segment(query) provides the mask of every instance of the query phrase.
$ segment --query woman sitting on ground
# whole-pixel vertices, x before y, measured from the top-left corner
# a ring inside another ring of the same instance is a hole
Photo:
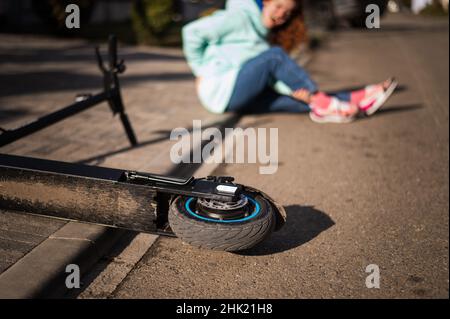
[[[277,112],[309,112],[311,119],[320,123],[346,123],[352,121],[360,112],[370,116],[379,109],[393,92],[397,84],[393,78],[376,85],[370,85],[360,90],[329,95],[321,91],[305,70],[289,57],[288,53],[299,46],[300,42],[305,40],[305,30],[301,0],[227,0],[226,10],[218,10],[213,14],[190,23],[183,28],[183,49],[189,65],[197,79],[197,92],[200,100],[206,109],[215,113],[233,112],[246,113]]]

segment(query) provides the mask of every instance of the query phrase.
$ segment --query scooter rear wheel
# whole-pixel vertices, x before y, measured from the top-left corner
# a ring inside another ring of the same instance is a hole
[[[183,241],[196,247],[224,251],[237,251],[251,248],[265,239],[273,232],[276,220],[275,213],[272,207],[268,201],[260,195],[251,193],[244,193],[242,199],[240,206],[238,202],[233,205],[217,203],[210,203],[191,197],[179,196],[172,203],[169,210],[169,223],[174,233]]]

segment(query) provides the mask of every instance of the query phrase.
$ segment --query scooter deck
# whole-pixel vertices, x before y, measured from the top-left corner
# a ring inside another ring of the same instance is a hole
[[[142,232],[161,233],[171,233],[168,223],[168,210],[171,198],[178,195],[217,200],[225,202],[232,202],[239,198],[242,186],[227,182],[227,178],[218,180],[215,176],[205,179],[181,178],[92,166],[19,156],[0,154],[0,208],[9,209],[27,213],[38,214],[73,220],[119,227]]]
[[[119,182],[125,171],[117,169],[98,167],[0,154],[0,208],[15,210],[20,212],[50,216],[71,220],[113,226],[138,231],[156,233],[163,222],[157,220],[157,193],[153,188],[142,185],[137,185]]]

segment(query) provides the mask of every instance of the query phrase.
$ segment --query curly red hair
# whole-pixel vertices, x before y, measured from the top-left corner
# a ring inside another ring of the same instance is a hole
[[[303,9],[303,5],[302,0],[294,0],[296,6],[290,17],[288,21],[281,26],[277,27],[270,31],[269,36],[269,41],[272,45],[276,45],[282,47],[286,52],[290,52],[297,47],[303,42],[307,42],[307,37],[306,26],[304,20]]]

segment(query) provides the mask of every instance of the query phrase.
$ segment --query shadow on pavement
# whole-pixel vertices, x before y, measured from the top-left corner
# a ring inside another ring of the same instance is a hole
[[[170,133],[155,138],[139,142],[134,146],[127,146],[117,150],[109,152],[106,152],[102,154],[93,156],[79,161],[76,163],[83,164],[87,164],[96,166],[101,164],[109,157],[116,155],[122,154],[130,151],[139,149],[147,146],[153,144],[161,142],[170,139]]]
[[[383,108],[377,111],[373,116],[377,117],[385,115],[394,114],[392,113],[406,112],[419,110],[424,108],[422,104],[410,104],[412,105],[396,106],[395,106]],[[360,120],[366,120],[370,118],[371,117],[364,116],[359,119]]]
[[[2,105],[0,105],[0,124],[4,123],[8,123],[8,121],[14,120],[14,119],[23,117],[25,115],[33,114],[33,111],[30,110],[24,107],[16,106],[18,107],[7,107],[7,108]]]
[[[63,48],[22,47],[16,48],[12,43],[10,48],[0,47],[0,65],[8,64],[8,70],[16,70],[0,74],[0,97],[28,94],[53,92],[67,90],[88,90],[101,89],[103,84],[100,72],[92,75],[80,73],[86,69],[78,65],[58,70],[54,70],[54,64],[66,65],[72,63],[83,63],[92,67],[96,67],[97,63],[94,49],[95,45],[74,45]],[[132,85],[138,82],[155,81],[175,81],[190,80],[194,78],[190,72],[173,72],[155,73],[150,70],[146,74],[138,75],[129,75],[125,73],[121,78],[122,86]],[[146,61],[150,62],[161,61],[184,61],[184,56],[176,52],[168,54],[154,52],[130,52],[129,48],[119,49],[119,58],[124,59],[125,63]],[[36,71],[17,72],[23,65],[36,65]],[[54,63],[48,70],[42,70],[41,65],[45,63]],[[102,48],[101,53],[104,55],[106,50]]]
[[[296,248],[310,241],[319,235],[324,231],[335,225],[335,223],[328,215],[321,211],[316,209],[312,206],[291,205],[286,207],[285,207],[287,214],[287,221],[283,228],[271,235],[267,240],[256,246],[246,251],[238,252],[238,254],[250,256],[255,256],[268,255],[282,252]]]
[[[328,91],[325,93],[332,95],[339,94],[337,93],[343,92],[347,92],[359,90],[363,89],[366,86],[364,85],[360,85],[362,86],[357,86],[344,88],[339,90]],[[405,85],[398,85],[394,92],[394,94],[399,94],[397,93],[403,92],[408,90],[408,87]]]
[[[109,265],[113,262],[117,262],[117,258],[132,242],[139,233],[134,231],[128,230],[123,230],[123,234],[110,251],[100,258],[97,263],[92,266],[89,270],[85,271],[85,273],[82,277],[82,284],[79,289],[75,289],[69,290],[60,298],[64,299],[75,299],[88,289],[89,287],[103,271],[105,271]],[[85,297],[89,298],[107,298],[107,295],[96,295],[94,290],[94,295],[89,295]]]
[[[0,48],[0,61],[7,61],[8,63],[27,64],[35,64],[37,65],[50,62],[55,63],[82,62],[89,62],[96,63],[95,53],[94,49],[95,47],[94,43],[92,46],[82,45],[67,47],[63,49],[59,48],[50,49],[42,48],[22,48],[18,49],[13,47],[8,49],[4,48]],[[175,53],[169,54],[146,52],[122,52],[123,50],[119,48],[119,58],[125,60],[125,62],[152,61],[184,61],[184,55]],[[101,50],[102,54],[106,54],[105,50]],[[100,46],[105,44],[103,43],[99,43]]]
[[[15,95],[46,93],[69,90],[92,90],[101,91],[103,85],[101,74],[96,75],[80,74],[75,72],[55,71],[43,71],[41,72],[28,72],[20,74],[0,74],[0,83],[2,83],[0,90],[0,97]],[[162,82],[175,81],[194,80],[193,74],[186,72],[168,72],[164,73],[151,73],[140,75],[125,75],[120,78],[122,86],[127,87],[140,82],[155,81]]]
[[[145,147],[149,145],[169,140],[172,132],[172,130],[157,130],[153,132],[159,136],[155,138],[138,142],[138,144],[134,146],[127,146],[117,150],[97,155],[78,161],[79,164],[99,165],[105,161],[109,157]],[[239,121],[239,116],[235,115],[236,116],[232,116],[225,120],[219,120],[215,122],[203,127],[205,129],[214,127],[219,128],[232,127]],[[186,128],[189,133],[192,133],[194,128],[191,126]],[[179,168],[179,172],[184,172],[184,169]],[[190,170],[192,167],[192,165],[188,165]],[[195,164],[196,167],[200,166],[200,164]],[[205,144],[210,141],[204,141]],[[178,166],[182,166],[180,163]],[[192,176],[188,174],[187,176]],[[192,159],[192,153],[191,156]]]

